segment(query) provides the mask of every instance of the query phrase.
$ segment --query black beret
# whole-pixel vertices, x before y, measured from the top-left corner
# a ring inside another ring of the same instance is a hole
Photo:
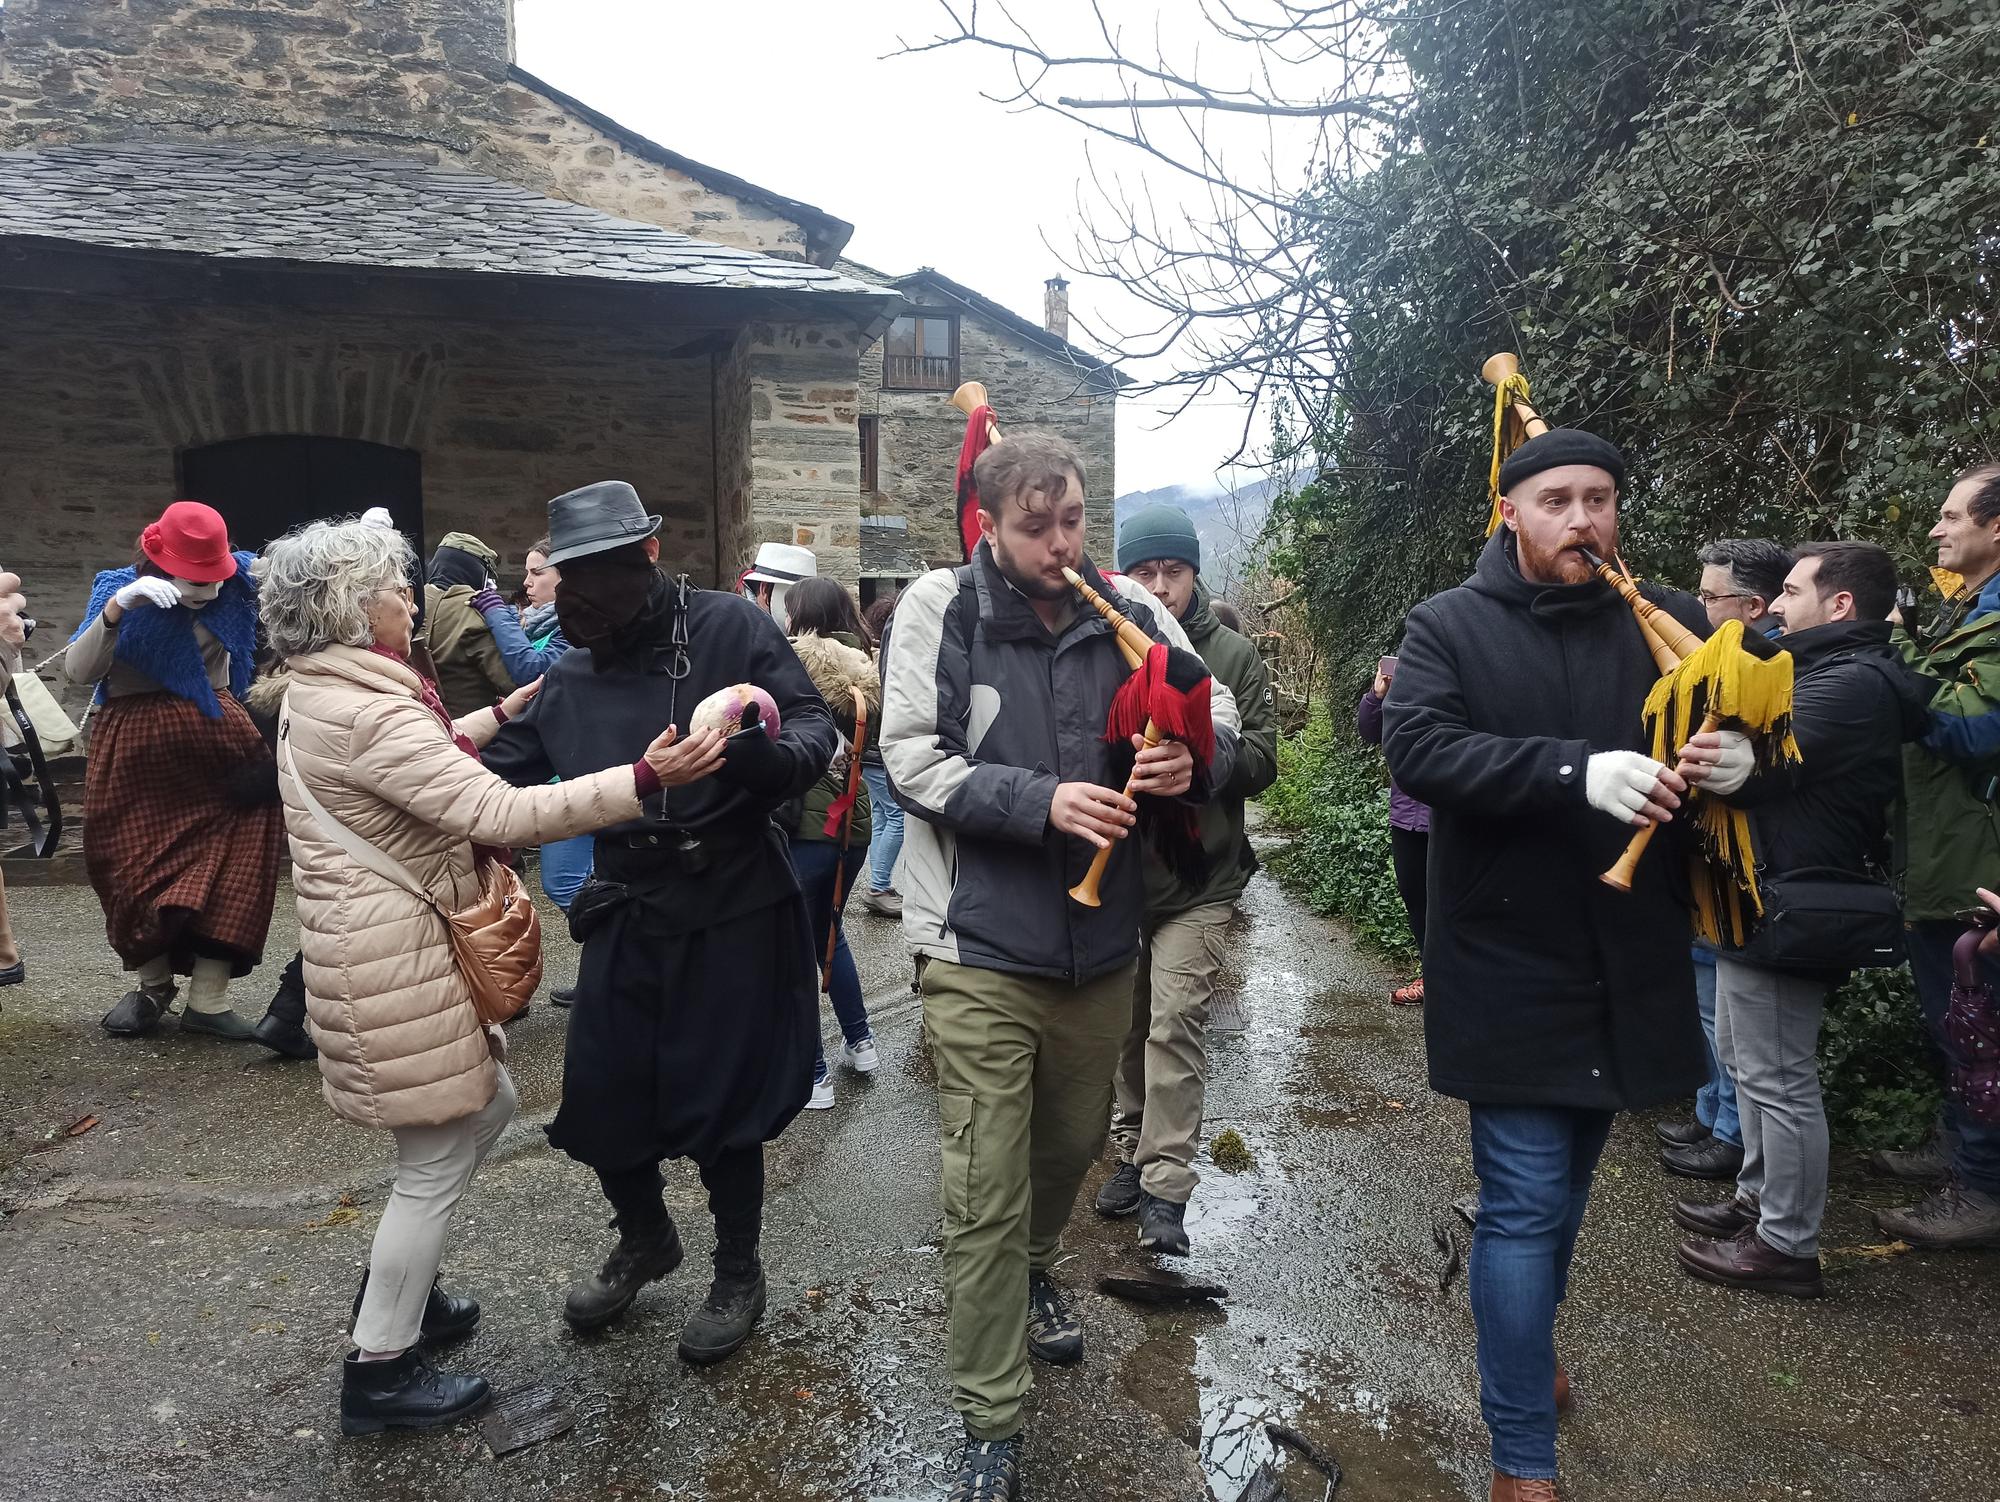
[[[1623,490],[1626,466],[1621,452],[1609,442],[1583,430],[1556,428],[1530,439],[1518,447],[1502,464],[1499,475],[1499,487],[1502,494],[1510,494],[1517,485],[1542,471],[1566,465],[1589,465],[1608,471],[1618,489]]]

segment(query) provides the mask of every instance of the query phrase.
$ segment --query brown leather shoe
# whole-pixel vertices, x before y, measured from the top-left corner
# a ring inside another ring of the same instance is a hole
[[[1822,1297],[1825,1293],[1820,1259],[1788,1256],[1771,1247],[1760,1238],[1752,1228],[1725,1242],[1690,1238],[1677,1248],[1678,1261],[1691,1276],[1724,1286],[1805,1299]]]
[[[1559,1362],[1556,1367],[1554,1386],[1554,1404],[1556,1412],[1559,1416],[1565,1415],[1572,1410],[1574,1403],[1570,1378],[1565,1370]]]
[[[1517,1478],[1497,1471],[1493,1472],[1488,1502],[1561,1502],[1555,1480],[1543,1478]]]
[[[1722,1239],[1732,1238],[1758,1222],[1759,1210],[1756,1199],[1739,1196],[1720,1202],[1677,1200],[1670,1211],[1674,1222],[1682,1228],[1700,1235]]]

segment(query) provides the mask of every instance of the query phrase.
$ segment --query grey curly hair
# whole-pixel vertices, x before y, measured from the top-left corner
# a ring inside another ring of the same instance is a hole
[[[414,551],[399,532],[372,522],[349,520],[307,523],[269,544],[252,568],[259,585],[259,613],[269,647],[283,660],[305,655],[333,645],[368,646],[374,639],[367,612],[371,596],[407,585],[414,563]]]

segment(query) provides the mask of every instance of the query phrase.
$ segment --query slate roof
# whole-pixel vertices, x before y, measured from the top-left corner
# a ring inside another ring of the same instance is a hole
[[[934,302],[940,296],[1010,330],[1023,340],[1079,368],[1097,374],[1116,389],[1133,383],[1133,378],[1116,369],[1114,365],[983,294],[926,266],[914,272],[888,279],[891,286],[914,297],[917,292],[932,294],[921,300]]]
[[[146,252],[179,252],[218,258],[479,274],[546,276],[625,284],[847,295],[883,302],[883,289],[815,265],[708,243],[422,158],[381,157],[282,143],[124,142],[51,146],[0,152],[0,237],[32,237]]]

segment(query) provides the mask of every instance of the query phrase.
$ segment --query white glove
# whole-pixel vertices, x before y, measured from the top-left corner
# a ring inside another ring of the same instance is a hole
[[[1641,817],[1648,804],[1654,801],[1661,775],[1666,769],[1660,762],[1635,751],[1617,750],[1591,754],[1587,762],[1585,783],[1586,801],[1593,807],[1627,824],[1644,824],[1652,821]]]
[[[1703,758],[1688,768],[1688,780],[1699,785],[1705,792],[1725,797],[1741,789],[1755,770],[1755,758],[1750,738],[1742,732],[1722,728],[1714,733],[1720,748],[1705,751]]]
[[[171,581],[161,577],[148,575],[137,578],[117,591],[112,600],[124,611],[142,603],[164,609],[174,608],[181,603],[180,592]]]

